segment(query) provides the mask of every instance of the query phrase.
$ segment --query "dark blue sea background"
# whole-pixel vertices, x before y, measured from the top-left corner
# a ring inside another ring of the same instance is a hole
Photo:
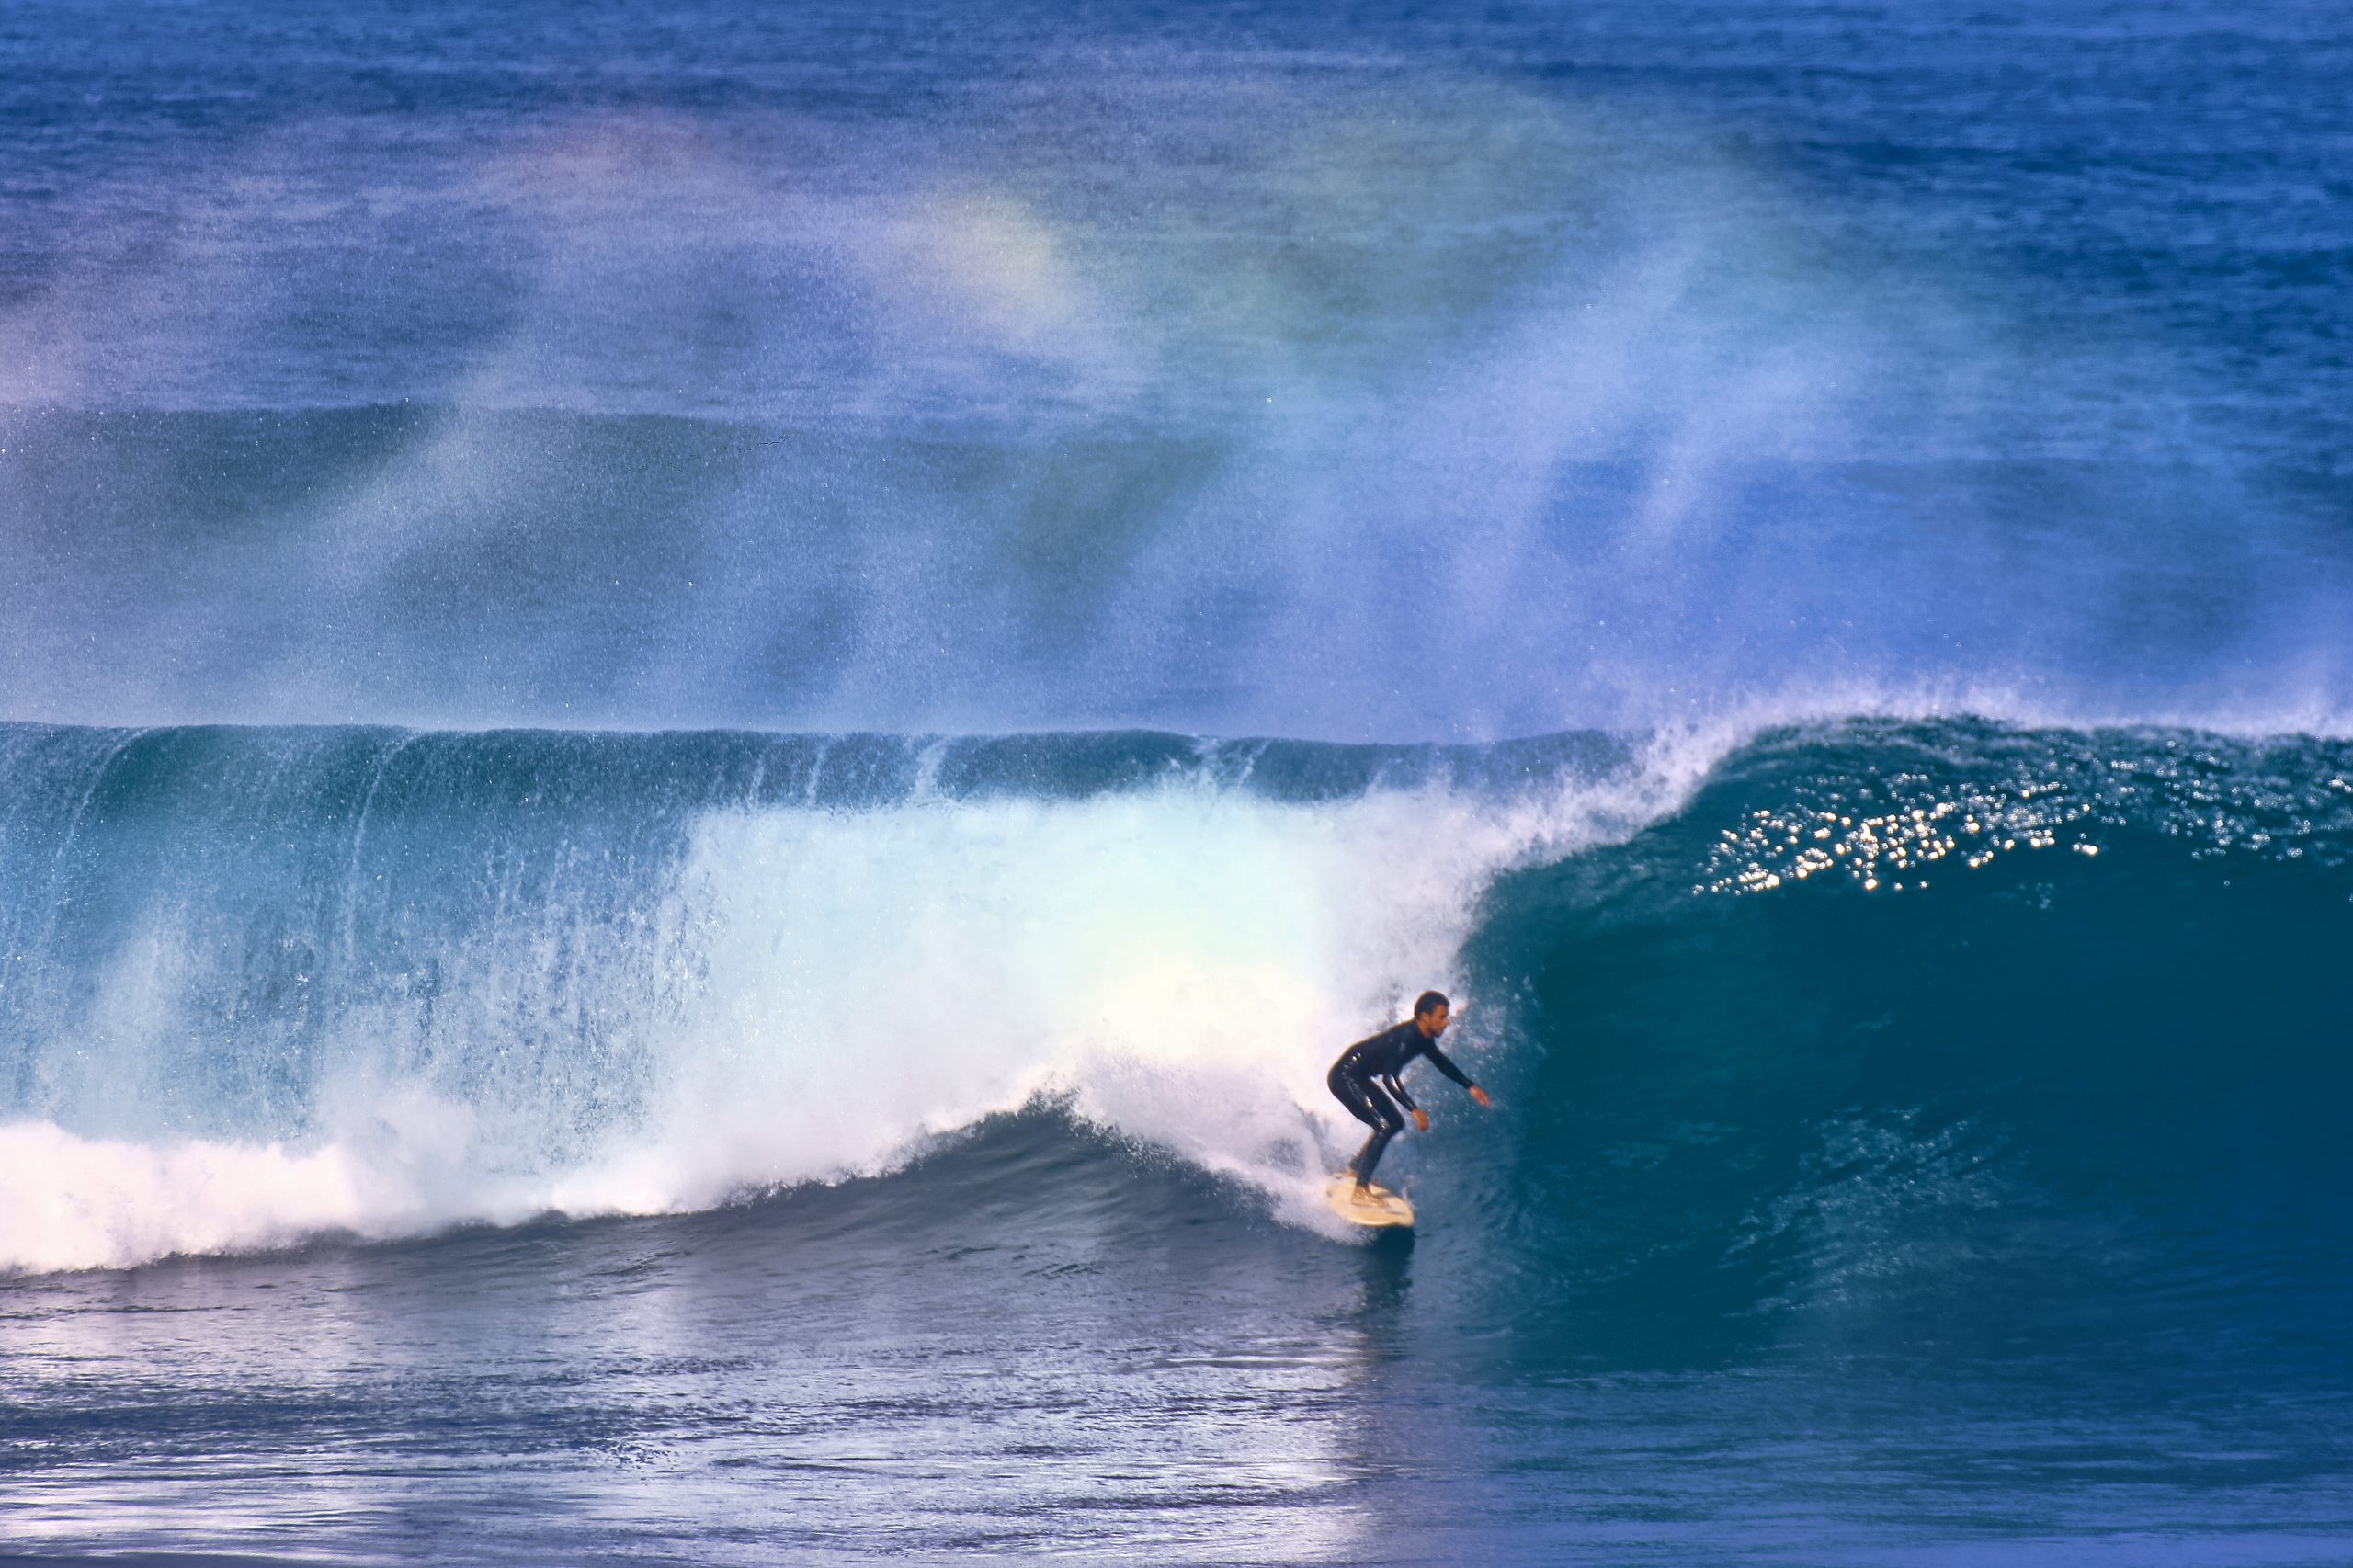
[[[0,1558],[131,1562],[946,1562],[2285,1565],[2353,1563],[2353,11],[2203,0],[1395,6],[28,4],[0,13]],[[1361,1132],[1322,1087],[1330,1059],[1434,985],[1461,1006],[1447,1046],[1495,1095],[1487,1111],[1420,1068],[1432,1123],[1387,1156],[1419,1227],[1368,1240],[1318,1198]]]

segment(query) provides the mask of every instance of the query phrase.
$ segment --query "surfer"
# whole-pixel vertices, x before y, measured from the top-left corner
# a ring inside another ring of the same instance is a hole
[[[1356,1118],[1374,1130],[1348,1168],[1360,1196],[1370,1187],[1371,1176],[1390,1140],[1405,1126],[1399,1107],[1412,1116],[1418,1130],[1427,1131],[1429,1119],[1404,1090],[1399,1075],[1416,1056],[1427,1057],[1442,1074],[1465,1087],[1476,1104],[1491,1106],[1490,1096],[1439,1050],[1437,1041],[1451,1022],[1449,998],[1434,991],[1423,994],[1415,1004],[1414,1017],[1349,1047],[1332,1067],[1326,1080],[1331,1091]]]

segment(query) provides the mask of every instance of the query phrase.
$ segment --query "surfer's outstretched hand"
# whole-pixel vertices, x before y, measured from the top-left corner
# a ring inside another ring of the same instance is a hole
[[[1491,1097],[1483,1087],[1472,1085],[1468,1090],[1470,1096],[1479,1105],[1483,1108],[1491,1107],[1493,1103]]]

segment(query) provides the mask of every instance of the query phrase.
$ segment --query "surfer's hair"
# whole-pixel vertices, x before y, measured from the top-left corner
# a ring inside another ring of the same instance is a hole
[[[1414,1015],[1417,1019],[1441,1008],[1451,1008],[1446,994],[1434,991],[1427,991],[1420,995],[1414,1006]]]

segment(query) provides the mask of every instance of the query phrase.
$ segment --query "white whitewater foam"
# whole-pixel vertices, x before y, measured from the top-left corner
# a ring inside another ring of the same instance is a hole
[[[749,1191],[892,1170],[939,1136],[1051,1095],[1085,1120],[1256,1188],[1286,1219],[1330,1226],[1315,1189],[1358,1133],[1322,1084],[1340,1047],[1394,1018],[1421,988],[1460,989],[1455,961],[1497,872],[1627,833],[1680,800],[1716,750],[1701,744],[1604,785],[1564,785],[1503,802],[1432,787],[1313,804],[1279,802],[1198,779],[1078,801],[922,799],[878,810],[721,812],[699,820],[663,914],[662,973],[569,1003],[588,1010],[623,1006],[652,1079],[641,1110],[581,1154],[543,1105],[471,1102],[446,1084],[389,1073],[366,1039],[344,1039],[310,1139],[288,1144],[85,1137],[42,1121],[0,1128],[0,1267],[20,1271],[123,1267],[167,1255],[267,1248],[329,1231],[378,1238],[542,1214],[658,1213],[710,1207]],[[1472,996],[1452,1045],[1475,1060],[1499,1047]],[[549,1076],[594,1069],[556,1059],[538,1069]]]

